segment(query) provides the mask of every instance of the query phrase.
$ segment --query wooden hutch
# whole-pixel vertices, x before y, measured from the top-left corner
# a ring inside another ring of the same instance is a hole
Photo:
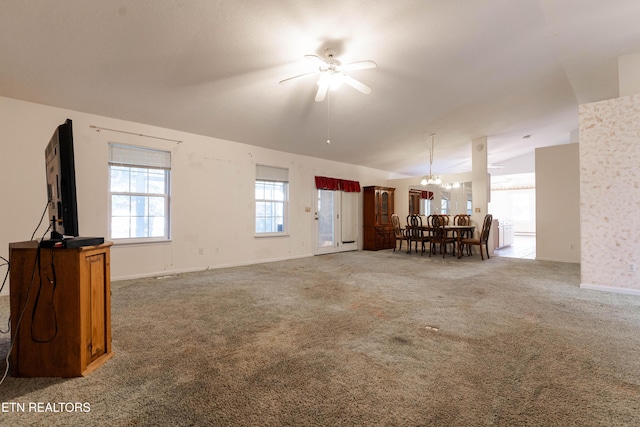
[[[363,250],[371,250],[392,249],[395,245],[395,239],[393,229],[391,216],[394,212],[394,194],[395,188],[375,186],[363,187],[363,234],[364,238],[363,245]]]

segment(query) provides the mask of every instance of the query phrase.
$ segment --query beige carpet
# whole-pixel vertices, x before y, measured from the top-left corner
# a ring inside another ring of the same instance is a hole
[[[112,283],[113,346],[116,356],[86,378],[7,378],[0,388],[0,403],[9,404],[84,402],[91,411],[44,413],[0,412],[0,425],[227,426],[640,426],[640,298],[579,289],[579,265],[493,257],[482,262],[478,256],[459,260],[383,251],[343,253],[274,263],[201,272],[160,279],[146,279]],[[0,336],[0,355],[5,355],[9,345],[7,334]],[[0,299],[2,317],[9,315],[7,296]]]

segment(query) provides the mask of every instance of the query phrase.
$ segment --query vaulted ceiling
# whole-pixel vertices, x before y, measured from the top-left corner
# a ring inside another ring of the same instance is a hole
[[[618,56],[640,53],[640,3],[636,0],[324,0],[153,0],[0,0],[0,96],[14,98],[296,153],[376,168],[403,175],[421,176],[427,172],[431,132],[435,134],[434,173],[466,172],[471,168],[471,140],[487,136],[489,163],[498,164],[530,153],[537,147],[568,143],[578,127],[578,104],[618,97]],[[314,102],[318,81],[314,76],[279,85],[282,79],[315,70],[303,56],[310,54],[321,56],[331,47],[342,64],[371,59],[378,68],[349,71],[350,75],[373,89],[367,96],[346,85],[335,91],[324,102]]]

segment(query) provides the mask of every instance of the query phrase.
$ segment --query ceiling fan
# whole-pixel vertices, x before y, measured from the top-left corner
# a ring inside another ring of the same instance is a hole
[[[315,99],[316,103],[324,100],[329,90],[335,90],[344,83],[365,94],[371,93],[371,88],[350,76],[345,72],[353,70],[376,68],[377,66],[375,62],[369,60],[356,62],[342,65],[340,61],[335,58],[335,50],[330,48],[325,50],[326,60],[314,55],[305,55],[306,58],[312,61],[317,68],[317,70],[285,79],[279,82],[280,84],[287,83],[293,80],[319,74],[320,76],[317,83],[319,87]]]

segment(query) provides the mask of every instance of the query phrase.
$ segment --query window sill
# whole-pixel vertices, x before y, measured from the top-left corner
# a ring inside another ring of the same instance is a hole
[[[266,238],[277,237],[275,238],[284,237],[289,237],[291,236],[287,233],[262,233],[260,234],[256,234],[255,233],[254,238]]]
[[[115,246],[144,246],[152,244],[168,244],[172,242],[172,239],[161,239],[109,239]]]

